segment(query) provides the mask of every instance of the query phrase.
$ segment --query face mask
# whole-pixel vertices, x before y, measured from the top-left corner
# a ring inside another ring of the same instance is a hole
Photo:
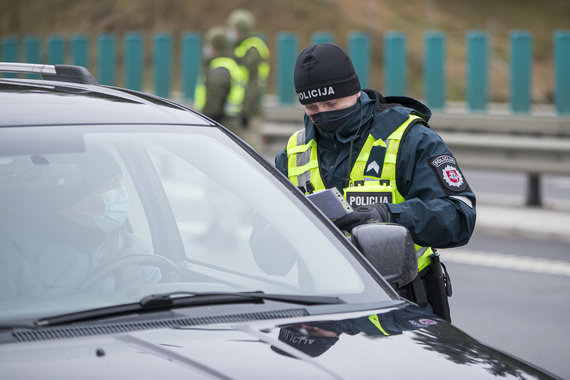
[[[228,39],[231,43],[235,43],[237,41],[238,37],[237,33],[235,30],[231,29],[227,31],[226,35]]]
[[[358,106],[359,102],[358,101],[352,106],[347,108],[331,111],[322,112],[313,114],[310,118],[316,126],[325,132],[331,133],[340,128],[348,121]]]
[[[93,222],[105,233],[109,233],[116,230],[124,224],[128,217],[129,199],[128,193],[124,187],[118,188],[101,193],[100,195],[104,203],[105,207],[102,213],[97,215],[86,213],[82,211],[81,212],[92,217]]]
[[[214,54],[213,51],[213,50],[210,45],[205,45],[202,50],[202,55],[204,60],[208,60],[212,58]]]

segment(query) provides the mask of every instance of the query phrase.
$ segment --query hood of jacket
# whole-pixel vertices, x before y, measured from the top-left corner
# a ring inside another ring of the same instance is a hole
[[[389,96],[385,97],[378,91],[371,89],[364,89],[363,91],[367,94],[369,98],[374,100],[376,106],[375,113],[379,113],[390,108],[401,107],[412,109],[415,115],[419,116],[427,122],[431,118],[432,114],[431,110],[426,105],[415,99],[404,96]]]

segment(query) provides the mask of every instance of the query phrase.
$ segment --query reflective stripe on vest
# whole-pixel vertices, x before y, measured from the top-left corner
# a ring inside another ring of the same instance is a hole
[[[237,58],[241,59],[245,56],[250,48],[255,48],[258,52],[263,61],[258,64],[258,78],[260,86],[265,87],[267,82],[268,77],[270,72],[270,67],[268,61],[270,54],[269,50],[267,46],[263,40],[257,37],[253,36],[245,39],[236,47],[234,52]]]
[[[367,138],[361,150],[351,171],[349,185],[343,191],[346,201],[354,207],[371,203],[402,203],[405,199],[396,188],[396,162],[402,136],[407,128],[421,117],[410,115],[407,120],[394,131],[385,141],[376,139],[370,134]],[[307,189],[307,184],[311,184],[315,191],[326,190],[320,174],[317,151],[317,144],[314,139],[305,144],[305,129],[294,133],[289,139],[287,146],[288,168],[288,177],[295,186]],[[386,148],[384,160],[380,177],[369,176],[365,177],[366,167],[371,151],[376,146],[381,146]],[[433,252],[432,248],[415,245],[416,255],[418,263],[419,272],[430,264],[430,256]],[[362,201],[367,199],[371,201]]]
[[[213,58],[209,65],[209,70],[213,70],[221,67],[227,69],[230,74],[231,80],[231,86],[224,107],[224,115],[232,117],[238,115],[241,111],[243,103],[245,90],[245,84],[247,81],[247,76],[233,58],[226,57]],[[200,76],[199,82],[195,89],[194,106],[198,111],[202,110],[206,103],[207,94],[206,93],[205,78]]]
[[[311,140],[308,144],[305,144],[305,129],[296,132],[290,137],[287,145],[288,169],[288,176],[291,182],[297,187],[301,186],[305,187],[309,181],[315,188],[324,189],[324,184],[321,179],[318,162],[317,151],[317,144],[315,140]]]
[[[383,328],[380,323],[377,315],[375,314],[368,317],[368,318],[372,323],[376,327],[386,336],[389,336],[390,334],[386,332]]]

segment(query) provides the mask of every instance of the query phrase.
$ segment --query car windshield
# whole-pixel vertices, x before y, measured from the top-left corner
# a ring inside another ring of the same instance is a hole
[[[182,126],[91,126],[0,128],[0,291],[0,322],[43,317],[138,301],[147,295],[177,292],[241,292],[260,291],[264,293],[337,296],[347,303],[366,303],[391,299],[354,256],[345,239],[308,208],[291,186],[287,187],[263,165],[218,128]]]

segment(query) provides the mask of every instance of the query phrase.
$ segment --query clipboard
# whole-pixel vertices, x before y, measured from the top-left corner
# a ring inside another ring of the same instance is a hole
[[[353,211],[350,205],[346,201],[336,187],[332,188],[307,195],[308,199],[310,199],[329,219],[334,220],[339,218]]]

